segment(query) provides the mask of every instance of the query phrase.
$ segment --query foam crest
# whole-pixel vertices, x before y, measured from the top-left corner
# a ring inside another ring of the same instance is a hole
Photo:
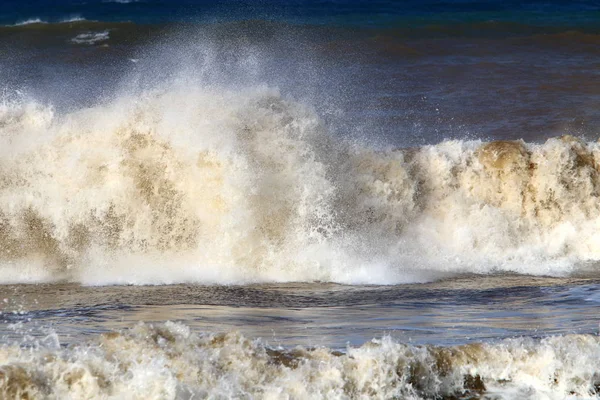
[[[31,18],[26,20],[20,21],[14,24],[13,26],[21,26],[37,24],[46,24],[47,22],[42,20],[39,18]]]
[[[251,340],[236,332],[217,334],[196,334],[184,325],[168,322],[160,325],[139,324],[131,330],[104,334],[85,343],[61,348],[60,338],[53,334],[29,346],[7,345],[0,346],[0,392],[4,398],[115,398],[146,399],[171,398],[184,399],[214,397],[233,398],[246,397],[267,399],[286,398],[322,399],[385,398],[423,399],[492,398],[548,399],[579,398],[594,398],[599,391],[600,343],[596,335],[573,335],[550,337],[539,340],[524,338],[510,339],[494,344],[468,344],[454,347],[416,346],[399,343],[388,337],[373,340],[359,347],[340,352],[327,348],[272,348],[257,340]]]
[[[363,145],[351,145],[329,134],[315,111],[264,86],[231,91],[216,87],[203,88],[183,83],[133,96],[123,96],[105,104],[60,115],[49,108],[30,102],[5,102],[0,108],[0,282],[67,280],[91,284],[114,283],[239,283],[263,281],[332,281],[344,283],[393,283],[429,280],[449,273],[511,271],[532,274],[566,275],[600,259],[600,224],[598,168],[599,146],[567,136],[538,144],[510,142],[449,141],[419,148],[378,151]]]
[[[72,42],[78,44],[87,44],[91,45],[100,42],[105,41],[109,39],[109,30],[98,32],[87,32],[79,34],[70,40]]]
[[[86,21],[86,19],[80,15],[72,15],[72,16],[65,18],[60,21],[60,23],[72,23],[77,22]]]
[[[318,245],[330,230],[332,211],[327,201],[332,189],[323,165],[316,161],[311,137],[320,130],[318,120],[301,107],[282,100],[276,92],[266,90],[244,95],[205,92],[187,93],[183,102],[179,97],[180,92],[154,93],[141,100],[126,99],[106,107],[85,110],[54,121],[48,129],[48,142],[2,163],[2,232],[3,254],[7,260],[34,257],[63,274],[76,267],[111,261],[111,257],[130,259],[140,254],[159,263],[177,254],[180,262],[188,258],[193,268],[208,269],[218,266],[242,268],[237,279],[267,278],[269,268],[297,261],[279,257],[287,252],[297,252],[297,246]],[[26,131],[31,119],[27,110],[6,119],[2,129],[8,134],[20,129]],[[286,268],[279,271],[286,278]]]

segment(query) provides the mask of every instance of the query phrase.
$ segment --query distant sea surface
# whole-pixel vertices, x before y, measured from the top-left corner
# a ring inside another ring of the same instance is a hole
[[[600,3],[593,1],[143,1],[6,1],[0,3],[0,399],[370,399],[592,399],[600,394],[600,272]]]

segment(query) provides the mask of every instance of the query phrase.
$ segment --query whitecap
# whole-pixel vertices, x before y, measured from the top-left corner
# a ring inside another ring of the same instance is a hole
[[[88,32],[82,33],[71,39],[71,42],[78,44],[94,44],[100,42],[105,41],[109,39],[109,32],[107,29],[106,31],[96,32]]]
[[[33,18],[25,20],[16,23],[12,26],[22,26],[36,24],[47,24],[47,22],[42,20],[39,18]]]
[[[261,341],[248,338],[238,332],[214,333],[196,333],[183,324],[167,322],[163,324],[139,324],[132,329],[99,335],[85,343],[61,348],[61,337],[51,332],[32,346],[7,345],[0,347],[0,398],[15,398],[24,393],[53,398],[120,398],[153,399],[176,398],[254,398],[275,399],[284,398],[321,399],[378,398],[419,399],[494,398],[534,400],[539,399],[586,399],[597,398],[599,387],[600,343],[597,335],[566,335],[539,339],[521,338],[507,339],[497,343],[475,343],[449,347],[422,346],[400,343],[389,337],[374,339],[360,346],[338,351],[326,347],[308,348],[299,346],[291,350],[280,347],[273,348]]]
[[[75,15],[61,20],[60,23],[69,23],[85,21],[87,20],[83,17],[79,15]]]

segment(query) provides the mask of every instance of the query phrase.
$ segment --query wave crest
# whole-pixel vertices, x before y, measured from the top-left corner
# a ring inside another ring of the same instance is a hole
[[[0,165],[0,281],[13,282],[63,279],[89,283],[166,283],[181,282],[332,281],[346,283],[393,283],[431,279],[442,273],[510,271],[525,273],[563,275],[600,258],[598,145],[567,136],[550,139],[545,143],[453,141],[417,148],[378,151],[362,145],[352,145],[330,135],[312,109],[283,97],[274,89],[260,88],[237,91],[175,87],[146,93],[139,98],[123,97],[112,103],[62,115],[33,103],[5,104],[0,110],[0,139],[4,153]]]
[[[600,382],[598,377],[600,344],[596,335],[572,335],[551,337],[539,340],[526,338],[508,339],[495,344],[470,344],[452,347],[416,346],[398,343],[388,337],[340,352],[326,348],[273,348],[235,332],[197,335],[184,325],[168,322],[160,325],[140,324],[128,331],[107,333],[85,344],[62,348],[57,335],[50,335],[34,348],[27,349],[17,345],[0,347],[0,393],[7,398],[73,397],[77,398],[120,397],[147,399],[162,398],[224,397],[294,398],[327,399],[369,398],[446,399],[490,397],[532,399],[541,397],[555,399],[567,397],[588,398],[597,395]]]

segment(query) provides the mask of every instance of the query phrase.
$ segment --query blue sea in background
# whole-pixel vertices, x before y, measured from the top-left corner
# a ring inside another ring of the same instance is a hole
[[[225,46],[247,39],[253,48],[263,47],[266,53],[261,59],[270,65],[259,68],[275,85],[317,102],[339,105],[336,112],[347,111],[344,119],[335,122],[347,136],[358,125],[364,130],[374,130],[398,147],[438,142],[442,138],[522,138],[535,141],[567,131],[582,136],[594,136],[599,121],[596,71],[600,12],[595,2],[411,1],[394,2],[326,1],[271,2],[239,1],[213,2],[208,1],[54,2],[8,2],[0,4],[0,36],[4,37],[0,50],[5,62],[0,70],[7,87],[30,92],[59,106],[75,106],[102,94],[78,96],[83,90],[109,92],[108,87],[118,84],[124,70],[132,71],[128,60],[142,58],[139,50],[163,45],[169,48],[191,46],[195,37],[220,36],[212,42]],[[65,98],[60,98],[63,91],[40,87],[57,83],[80,87]],[[44,63],[30,63],[30,58],[44,57]],[[361,102],[355,103],[357,93],[361,94]],[[63,80],[55,74],[69,74]]]
[[[299,24],[309,24],[383,28],[406,27],[419,27],[430,24],[459,24],[485,22],[510,23],[543,27],[580,27],[594,30],[598,28],[600,5],[594,1],[382,1],[263,1],[197,1],[102,0],[98,1],[23,1],[7,0],[0,5],[0,22],[7,25],[35,19],[51,23],[55,23],[75,18],[84,18],[88,20],[111,22],[132,22],[141,24],[217,22],[255,19],[287,22]]]

